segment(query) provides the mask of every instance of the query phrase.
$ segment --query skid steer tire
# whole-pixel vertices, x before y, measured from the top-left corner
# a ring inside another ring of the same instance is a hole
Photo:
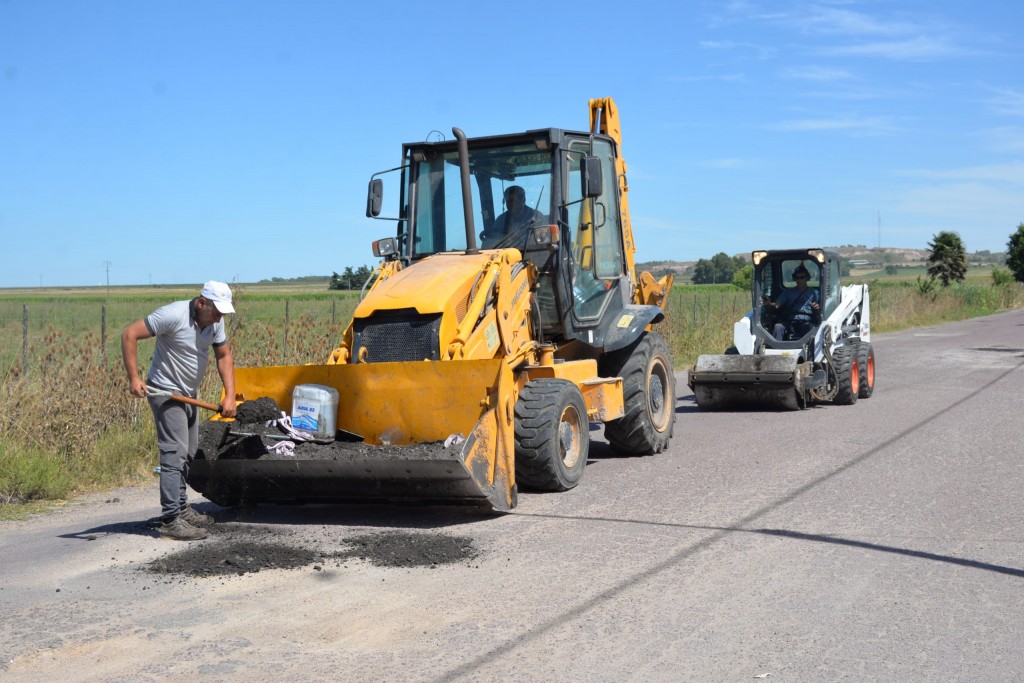
[[[859,399],[867,399],[871,397],[873,393],[875,378],[875,359],[873,347],[870,343],[862,342],[858,345],[858,351],[857,358],[858,362],[859,380],[858,395]]]
[[[851,345],[838,348],[831,354],[836,365],[836,370],[838,377],[838,389],[833,401],[835,405],[854,405],[857,401],[860,382],[857,360],[857,350]]]
[[[526,383],[515,405],[515,473],[517,484],[523,488],[539,491],[564,491],[575,487],[582,477],[587,462],[589,447],[589,425],[585,403],[578,387],[567,379],[541,378]]]
[[[607,377],[622,376],[625,416],[605,424],[605,435],[614,450],[623,455],[645,455],[659,453],[666,448],[673,434],[675,419],[675,379],[671,355],[667,344],[661,334],[648,332],[630,346],[602,357],[600,367],[601,375]]]

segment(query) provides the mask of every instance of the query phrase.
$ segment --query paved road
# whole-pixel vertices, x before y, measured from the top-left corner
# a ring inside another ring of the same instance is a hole
[[[580,488],[566,494],[522,495],[516,512],[495,518],[453,508],[351,507],[260,508],[242,513],[209,507],[227,527],[238,513],[243,524],[275,532],[289,542],[332,548],[355,531],[400,529],[471,537],[481,554],[475,559],[437,568],[386,568],[359,561],[216,578],[152,575],[139,567],[182,549],[182,544],[155,539],[141,523],[156,512],[156,485],[95,498],[44,518],[0,525],[0,681],[293,680],[396,681],[745,681],[769,677],[769,681],[870,680],[875,681],[1022,680],[1024,676],[1024,447],[1019,433],[1024,406],[1024,310],[955,324],[876,337],[878,379],[875,397],[851,407],[822,406],[798,413],[703,413],[696,409],[680,372],[677,433],[670,452],[646,458],[616,458],[596,433],[592,458]]]

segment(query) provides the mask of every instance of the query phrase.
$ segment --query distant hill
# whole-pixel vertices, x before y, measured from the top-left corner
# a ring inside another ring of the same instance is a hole
[[[865,245],[842,245],[825,248],[838,254],[858,270],[879,270],[887,266],[919,266],[926,263],[930,254],[930,250],[892,247],[878,247],[872,248]],[[676,275],[677,282],[690,280],[696,261],[682,261],[661,260],[637,263],[638,270],[650,272],[657,277],[671,272]],[[967,254],[970,267],[1005,266],[1007,253],[984,250]],[[749,259],[749,251],[741,254],[729,255]],[[715,254],[708,254],[702,258],[711,259]]]

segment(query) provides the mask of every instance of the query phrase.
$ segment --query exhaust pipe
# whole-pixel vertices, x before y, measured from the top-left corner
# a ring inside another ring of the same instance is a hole
[[[480,253],[477,245],[475,228],[473,215],[470,179],[468,142],[464,132],[458,128],[453,128],[452,131],[458,143],[458,149],[463,205],[467,244],[466,253],[471,254]]]

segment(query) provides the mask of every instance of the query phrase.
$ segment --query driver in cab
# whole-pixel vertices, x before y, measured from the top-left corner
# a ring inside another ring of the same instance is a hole
[[[796,286],[785,290],[774,300],[767,296],[763,297],[764,304],[775,313],[776,319],[772,334],[777,340],[802,338],[820,319],[820,307],[818,290],[808,288],[809,272],[802,263],[791,273]]]
[[[526,204],[526,196],[525,191],[521,186],[511,185],[504,191],[504,199],[506,211],[497,217],[490,231],[485,231],[480,235],[482,248],[492,248],[496,245],[507,235],[526,229],[545,224],[546,216]]]

